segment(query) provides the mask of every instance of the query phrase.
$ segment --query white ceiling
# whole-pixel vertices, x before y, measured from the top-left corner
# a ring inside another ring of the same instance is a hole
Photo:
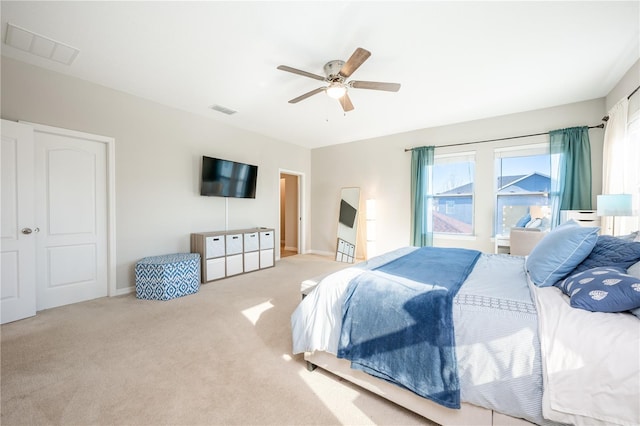
[[[109,87],[291,143],[313,148],[418,129],[604,97],[640,56],[640,2],[579,1],[561,2],[409,2],[387,1],[252,2],[236,1],[163,2],[15,2],[1,1],[3,55]],[[281,64],[322,75],[324,63],[336,59],[346,60],[358,46],[373,52],[370,58],[352,75],[352,79],[402,83],[399,93],[351,89],[350,96],[356,110],[344,114],[338,102],[321,93],[293,105],[286,101],[321,86],[322,82],[275,69]],[[70,66],[32,55],[4,44],[7,22],[80,49],[79,55]],[[208,108],[215,103],[239,111],[230,117]]]

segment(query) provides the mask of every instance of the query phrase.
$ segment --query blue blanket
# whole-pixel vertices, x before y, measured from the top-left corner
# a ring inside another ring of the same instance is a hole
[[[452,316],[452,300],[479,258],[481,252],[464,249],[424,247],[388,263],[362,273],[349,284],[343,308],[343,321],[338,350],[338,358],[350,359],[352,367],[397,384],[433,401],[450,408],[460,408],[460,393],[455,350],[455,340]]]

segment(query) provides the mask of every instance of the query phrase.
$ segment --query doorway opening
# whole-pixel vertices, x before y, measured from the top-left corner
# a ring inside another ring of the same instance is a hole
[[[295,255],[303,252],[302,247],[301,222],[302,220],[301,206],[302,174],[294,172],[280,170],[280,257],[280,258]]]

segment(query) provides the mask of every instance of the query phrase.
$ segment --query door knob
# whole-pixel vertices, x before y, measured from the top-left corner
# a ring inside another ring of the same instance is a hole
[[[31,228],[24,228],[20,231],[24,234],[27,235],[32,233],[33,232],[37,233],[41,230],[37,227],[36,228],[32,230]]]

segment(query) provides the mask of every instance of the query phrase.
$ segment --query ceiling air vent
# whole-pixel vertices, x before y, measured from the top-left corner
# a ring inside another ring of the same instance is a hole
[[[232,115],[238,112],[236,111],[226,107],[215,104],[209,107],[211,108],[211,109],[225,114],[228,115]]]
[[[79,49],[73,47],[9,23],[8,22],[5,43],[8,45],[35,55],[42,57],[67,65],[71,65],[79,53]]]

